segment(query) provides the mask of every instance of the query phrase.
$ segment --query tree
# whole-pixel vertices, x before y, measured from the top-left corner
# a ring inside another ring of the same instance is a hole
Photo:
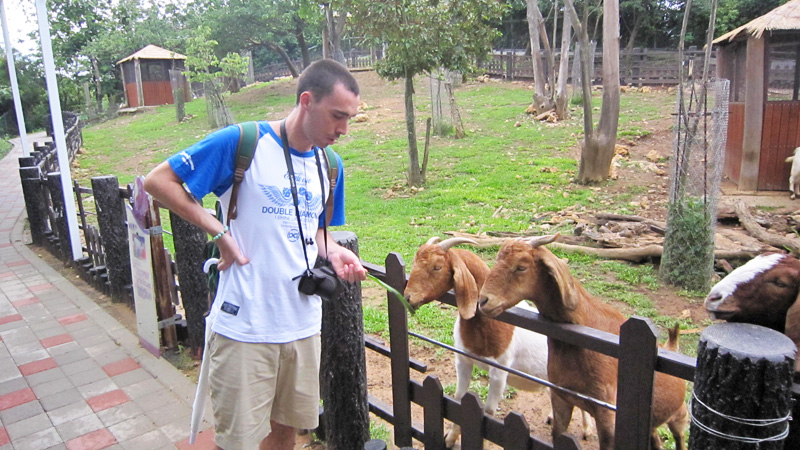
[[[591,81],[591,56],[588,51],[589,45],[586,22],[581,23],[572,0],[564,0],[568,12],[572,17],[573,27],[578,35],[581,48],[584,122],[584,140],[581,153],[578,182],[587,183],[603,181],[608,177],[615,148],[620,106],[619,57],[619,13],[618,0],[604,0],[603,5],[603,95],[600,119],[595,131],[592,118]]]
[[[415,127],[414,88],[414,77],[442,67],[451,70],[467,70],[476,58],[484,57],[489,51],[492,40],[497,34],[490,22],[491,18],[500,17],[504,6],[493,0],[395,0],[384,2],[376,2],[369,0],[348,0],[345,10],[352,16],[351,23],[359,23],[359,29],[378,43],[386,43],[385,58],[377,63],[376,68],[379,75],[390,80],[401,79],[405,80],[405,111],[409,148],[408,184],[416,187],[424,185],[424,174],[420,168]]]
[[[200,26],[193,36],[189,38],[188,43],[185,75],[192,81],[203,82],[205,89],[209,126],[213,128],[220,128],[233,123],[233,118],[224,101],[223,88],[219,79],[221,75],[231,76],[241,76],[246,73],[248,61],[233,52],[220,61],[213,52],[218,43],[209,37],[212,31],[207,27]]]

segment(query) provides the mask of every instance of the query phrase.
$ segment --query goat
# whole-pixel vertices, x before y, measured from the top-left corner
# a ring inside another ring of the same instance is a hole
[[[767,253],[757,256],[733,271],[713,286],[704,302],[706,309],[712,319],[718,319],[734,322],[744,322],[760,325],[784,333],[800,348],[800,301],[797,301],[800,290],[800,261],[791,255],[778,253]],[[800,372],[800,359],[796,359],[795,372]]]
[[[546,380],[547,345],[545,336],[537,333],[486,317],[477,310],[478,294],[490,269],[476,254],[467,250],[452,248],[456,244],[467,243],[478,245],[474,241],[463,238],[453,238],[440,242],[440,238],[434,237],[418,249],[412,265],[412,269],[404,294],[411,307],[416,308],[444,296],[449,290],[454,289],[458,313],[453,332],[455,347],[462,350]],[[544,389],[543,385],[513,375],[509,378],[508,372],[479,362],[457,353],[455,362],[457,378],[456,400],[460,400],[468,389],[474,364],[489,372],[489,391],[484,409],[490,416],[494,414],[503,395],[507,382],[517,388],[534,392]],[[445,442],[448,448],[454,445],[460,434],[460,427],[454,423],[446,435]],[[583,432],[585,438],[591,434],[591,421],[584,411],[583,416]],[[522,308],[533,309],[526,305]]]
[[[542,317],[558,323],[578,324],[619,335],[619,328],[627,318],[615,308],[591,296],[570,273],[566,264],[542,245],[555,241],[558,235],[522,240],[507,241],[498,252],[496,263],[490,272],[481,291],[479,303],[480,310],[492,318],[524,299],[533,300]],[[549,338],[548,374],[551,382],[567,389],[579,392],[608,403],[616,403],[618,359]],[[675,439],[676,449],[685,450],[684,431],[688,422],[688,411],[684,401],[686,384],[684,380],[657,372],[655,379],[652,418],[651,446],[655,449],[662,449],[662,444],[654,428],[666,422]],[[551,389],[551,402],[554,416],[552,434],[554,439],[566,430],[572,411],[576,406],[589,412],[595,418],[600,450],[611,450],[614,446],[615,413],[594,403]],[[671,333],[666,349],[677,350],[677,326]]]
[[[784,161],[792,163],[789,181],[789,189],[791,192],[790,198],[795,199],[800,193],[800,158],[798,154],[800,147],[799,147],[794,150],[793,155],[789,157]]]

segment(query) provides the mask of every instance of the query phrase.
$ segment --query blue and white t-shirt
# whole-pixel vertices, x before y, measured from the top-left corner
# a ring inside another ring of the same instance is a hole
[[[212,330],[229,338],[244,342],[284,343],[312,336],[321,330],[321,299],[317,296],[307,296],[297,291],[298,280],[291,280],[306,270],[306,265],[281,140],[267,122],[259,122],[261,136],[252,162],[238,191],[237,218],[230,223],[231,235],[250,262],[243,266],[235,264],[220,274],[220,283],[211,313]],[[230,126],[214,133],[192,146],[168,159],[169,164],[195,197],[201,198],[211,191],[221,199],[223,214],[227,213],[233,177],[234,159],[239,136],[238,126]],[[314,151],[302,153],[290,148],[295,174],[303,236],[313,241],[324,220],[322,193],[329,194],[325,157],[320,156],[325,183],[321,187]],[[334,198],[334,212],[331,225],[344,224],[344,187],[341,160],[337,157],[339,169]],[[313,267],[318,254],[318,243],[306,246],[309,264]]]

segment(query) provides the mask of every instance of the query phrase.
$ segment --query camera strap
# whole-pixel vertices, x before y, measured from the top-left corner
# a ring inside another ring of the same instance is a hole
[[[310,273],[310,269],[301,219],[299,213],[299,207],[298,194],[291,156],[290,153],[287,133],[284,119],[280,125],[281,139],[289,177],[291,190],[297,219],[301,242],[305,258],[307,269]],[[323,216],[326,216],[326,204],[324,182],[320,160],[318,152],[316,148],[311,148],[315,156],[320,181],[323,209]],[[327,225],[325,219],[323,222],[324,236],[326,255],[328,250],[327,241]]]

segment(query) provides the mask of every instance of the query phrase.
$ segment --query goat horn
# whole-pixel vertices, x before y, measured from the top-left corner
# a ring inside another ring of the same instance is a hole
[[[442,240],[438,237],[434,236],[435,237],[432,237],[427,241],[425,245],[432,245],[437,243],[441,241]]]
[[[446,240],[439,243],[443,250],[447,250],[454,246],[459,244],[468,243],[476,246],[480,245],[477,242],[471,239],[460,237],[456,237],[454,238],[450,238]]]
[[[549,244],[555,241],[560,237],[560,233],[556,233],[555,235],[548,235],[531,238],[525,241],[533,248],[535,248],[544,245]]]

